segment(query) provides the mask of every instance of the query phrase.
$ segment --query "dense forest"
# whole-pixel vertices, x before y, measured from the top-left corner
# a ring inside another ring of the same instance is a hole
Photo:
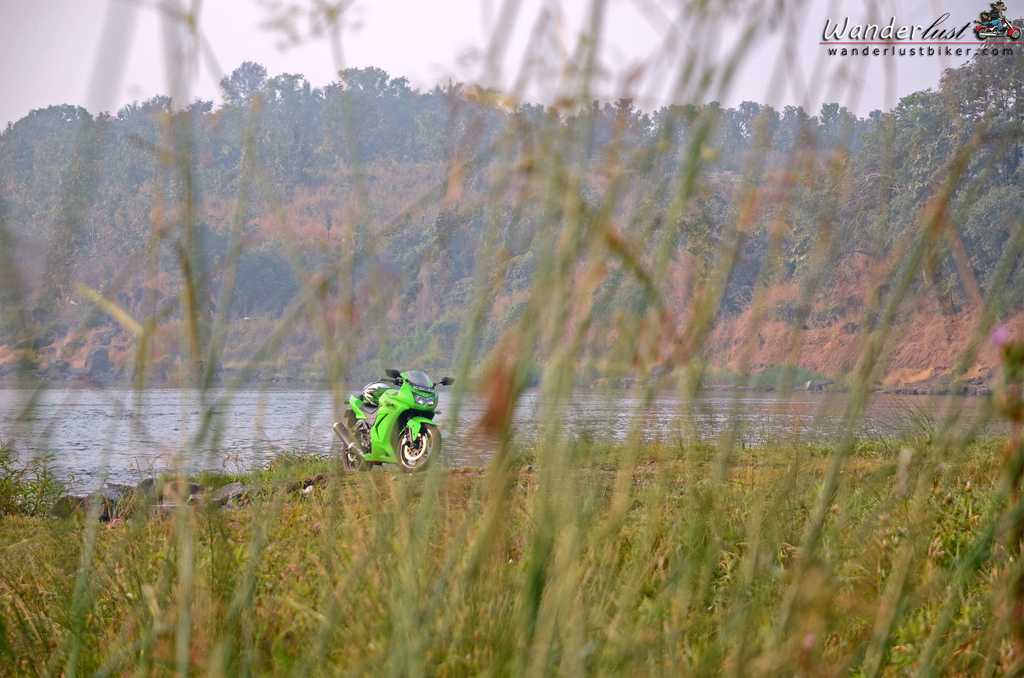
[[[609,271],[592,292],[603,301],[598,317],[644,320],[664,289],[667,307],[685,323],[688,291],[717,270],[727,273],[714,313],[720,326],[747,313],[759,286],[780,288],[812,278],[820,300],[808,309],[782,294],[769,311],[776,322],[853,332],[871,323],[871,294],[885,289],[885,280],[855,280],[907,247],[931,223],[947,231],[929,251],[912,284],[950,318],[978,307],[1021,225],[1024,196],[1024,61],[1020,56],[981,57],[945,73],[938,88],[908,95],[892,110],[860,118],[835,103],[814,111],[745,102],[731,109],[712,103],[643,110],[629,100],[541,105],[512,102],[498,92],[454,84],[422,92],[376,68],[350,69],[321,89],[295,74],[269,75],[261,65],[246,62],[222,81],[223,102],[197,101],[183,107],[163,96],[98,115],[68,104],[34,111],[0,133],[0,296],[0,374],[41,372],[51,379],[127,379],[145,327],[152,382],[175,381],[182,358],[181,325],[193,322],[203,342],[221,337],[214,374],[223,376],[256,359],[255,379],[306,380],[322,375],[331,350],[344,350],[352,377],[371,374],[387,362],[445,367],[467,341],[483,357],[528,310],[528,290],[543,273],[554,224],[580,219],[584,239],[600,239],[609,249]],[[629,373],[644,361],[612,347],[613,338],[596,331],[589,345],[593,375]],[[1002,318],[1024,306],[1024,276],[1018,253],[1012,253],[1008,281],[997,301]],[[259,346],[287,316],[297,320],[264,360]],[[949,182],[941,220],[922,217]],[[722,335],[705,347],[713,364],[731,341]],[[824,360],[810,357],[806,366],[825,373]],[[185,312],[184,296],[195,303],[197,319]],[[478,332],[466,321],[484,311]],[[359,325],[357,340],[342,328]]]

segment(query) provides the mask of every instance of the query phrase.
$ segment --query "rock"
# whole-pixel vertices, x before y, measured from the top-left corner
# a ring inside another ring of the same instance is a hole
[[[109,484],[89,495],[65,495],[58,499],[51,511],[52,515],[66,518],[76,513],[86,514],[91,508],[92,502],[98,498],[99,504],[99,512],[98,519],[102,522],[107,522],[123,516],[130,508],[128,500],[134,495],[134,487],[120,484]]]
[[[241,502],[251,496],[255,489],[240,482],[233,482],[216,490],[210,494],[208,500],[211,504],[219,506],[230,505]]]

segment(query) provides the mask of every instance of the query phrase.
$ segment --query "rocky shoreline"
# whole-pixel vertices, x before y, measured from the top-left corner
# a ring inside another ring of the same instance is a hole
[[[216,483],[205,486],[192,480],[169,477],[149,477],[134,485],[110,483],[88,494],[65,494],[58,499],[50,512],[53,517],[68,518],[77,515],[85,517],[93,516],[101,522],[111,522],[129,517],[141,510],[156,514],[165,514],[173,512],[183,505],[219,508],[233,508],[247,504],[266,491],[259,484],[235,480],[225,483]],[[310,493],[314,488],[327,484],[326,474],[317,474],[288,484],[286,488],[289,493]]]

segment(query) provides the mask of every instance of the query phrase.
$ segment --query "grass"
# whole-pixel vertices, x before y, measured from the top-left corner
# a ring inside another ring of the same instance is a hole
[[[716,448],[660,446],[566,450],[566,467],[555,468],[543,454],[479,470],[441,470],[414,477],[379,471],[344,477],[330,460],[290,460],[243,479],[263,489],[251,505],[225,511],[190,506],[166,517],[138,511],[123,522],[97,527],[87,520],[13,516],[0,520],[0,648],[12,673],[47,673],[64,669],[74,648],[79,673],[170,673],[177,665],[183,628],[187,628],[185,667],[196,674],[385,673],[411,675],[578,673],[865,673],[874,649],[881,648],[879,667],[897,673],[917,667],[951,583],[986,526],[999,518],[1003,441],[981,441],[943,458],[936,448],[874,443],[859,445],[848,460],[815,555],[804,561],[798,549],[834,450],[820,447],[776,447],[744,451],[725,478],[717,477]],[[991,548],[958,597],[951,625],[941,639],[945,670],[954,674],[1008,668],[1000,583],[1014,566],[1007,550]],[[69,619],[78,571],[90,530],[95,533],[90,576],[82,596],[83,618],[76,637]],[[286,486],[312,473],[328,474],[329,482],[307,494],[288,492]],[[192,542],[187,595],[182,594],[182,521]],[[873,631],[890,607],[896,614],[880,646]],[[894,570],[906,565],[906,586],[896,596],[891,589]],[[779,618],[786,603],[793,605],[785,626]],[[633,457],[634,464],[607,463]]]
[[[732,386],[741,385],[756,390],[762,391],[767,390],[772,391],[778,389],[780,384],[787,381],[798,389],[803,389],[808,382],[817,382],[831,390],[840,390],[845,389],[845,385],[820,373],[793,365],[774,365],[749,375],[741,375],[726,369],[710,370],[707,379],[709,383],[725,386]]]
[[[183,432],[182,453],[215,446],[235,389],[252,378],[287,378],[280,367],[296,357],[324,356],[315,376],[329,382],[340,408],[348,377],[368,367],[358,355],[369,346],[376,362],[400,348],[431,358],[443,354],[414,331],[388,331],[380,316],[414,309],[448,324],[443,355],[458,384],[446,406],[455,422],[470,376],[477,376],[485,411],[475,425],[500,438],[513,433],[510,413],[531,383],[552,406],[540,422],[544,446],[528,450],[503,445],[486,470],[444,470],[412,477],[378,471],[343,477],[334,461],[290,456],[249,475],[200,478],[209,488],[239,480],[257,486],[251,504],[221,510],[201,502],[154,513],[144,499],[100,524],[99,501],[65,520],[45,516],[59,488],[44,459],[22,467],[0,449],[0,674],[991,674],[1024,672],[1024,448],[1020,442],[1023,345],[1005,345],[993,398],[984,402],[1011,424],[1011,440],[976,440],[952,411],[910,413],[912,438],[860,442],[855,438],[900,320],[962,230],[960,190],[999,170],[1004,153],[988,153],[990,141],[1002,148],[1015,136],[985,128],[934,130],[955,149],[915,190],[915,202],[880,200],[879,218],[907,211],[907,225],[878,247],[884,271],[864,300],[857,361],[831,388],[847,390],[841,427],[829,445],[777,445],[743,450],[739,396],[715,445],[569,442],[556,415],[580,381],[629,382],[638,405],[620,415],[627,421],[662,388],[672,386],[685,404],[717,378],[708,362],[716,322],[750,241],[761,239],[743,343],[722,378],[786,394],[821,375],[778,366],[756,373],[757,328],[773,318],[772,285],[800,266],[784,311],[779,365],[797,365],[817,299],[849,244],[848,206],[873,201],[848,161],[852,133],[819,148],[816,138],[797,139],[791,153],[765,167],[766,135],[754,123],[725,215],[713,228],[693,210],[706,201],[720,174],[711,160],[725,149],[708,109],[693,119],[670,117],[657,143],[630,149],[615,122],[611,140],[594,156],[595,120],[576,114],[592,107],[607,2],[590,3],[588,27],[575,46],[561,47],[555,83],[540,66],[547,41],[540,19],[511,99],[537,88],[575,123],[537,128],[536,140],[510,125],[492,143],[477,138],[452,106],[443,179],[420,195],[387,195],[402,206],[400,218],[443,226],[442,213],[480,211],[479,242],[469,277],[448,281],[449,256],[431,243],[414,266],[440,292],[397,298],[385,264],[401,224],[372,202],[358,152],[343,170],[355,183],[338,243],[321,270],[294,257],[301,290],[273,319],[237,326],[230,310],[252,219],[292,208],[273,184],[272,158],[261,146],[263,94],[252,95],[239,114],[235,200],[223,225],[227,246],[215,305],[198,234],[205,216],[198,165],[207,161],[195,130],[182,115],[160,115],[148,217],[131,218],[146,245],[98,277],[68,345],[83,343],[102,316],[132,336],[132,361],[125,371],[142,394],[152,376],[200,389],[199,427]],[[702,3],[682,7],[645,66],[659,85],[669,61],[681,66],[673,102],[702,104],[729,95],[747,38],[715,57],[720,40]],[[978,302],[967,348],[949,372],[949,389],[959,391],[987,340],[1006,314],[1003,293],[1011,288],[1024,242],[1024,221],[1010,224]],[[98,165],[90,136],[76,139],[59,182],[60,212],[47,260],[74,262]],[[46,291],[16,267],[13,247],[0,246],[4,325],[29,348],[47,331],[31,311],[45,293],[68,299],[75,267],[46,266],[59,273]],[[184,101],[200,60],[220,80],[196,2],[191,10],[156,7],[165,23],[171,95]],[[337,71],[343,67],[342,6],[314,2],[308,22],[329,45]],[[797,5],[744,13],[737,36],[752,37],[770,23],[788,31],[813,17]],[[104,41],[92,90],[117,71],[117,41]],[[334,128],[350,140],[377,123],[340,109]],[[532,239],[527,267],[507,236],[523,222]],[[515,277],[515,310],[497,330],[505,278]],[[782,51],[766,84],[777,90],[784,73],[796,72]],[[677,266],[681,236],[694,240],[694,266]],[[892,176],[895,145],[883,143],[878,176]],[[501,63],[506,29],[496,30],[487,62]],[[831,80],[855,99],[857,72]],[[291,488],[304,478],[325,476],[308,494]],[[959,272],[965,288],[979,288],[969,265]],[[909,183],[879,180],[879,196]],[[0,211],[0,242],[14,241]],[[954,126],[969,121],[949,100]],[[329,203],[349,202],[349,193],[331,193]]]
[[[14,448],[11,443],[0,440],[0,517],[13,514],[32,515],[46,515],[64,491],[64,485],[59,479],[51,464],[52,460],[49,456],[37,457],[22,465],[15,460]]]

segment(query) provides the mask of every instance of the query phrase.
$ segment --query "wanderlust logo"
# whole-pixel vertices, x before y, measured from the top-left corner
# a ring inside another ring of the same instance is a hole
[[[884,23],[855,23],[848,16],[838,20],[826,17],[820,44],[826,46],[829,56],[970,56],[974,54],[1013,54],[1013,47],[990,48],[989,45],[1014,45],[1021,37],[1023,30],[1020,21],[1012,22],[1006,16],[1006,3],[999,0],[990,4],[989,8],[979,13],[978,18],[961,23],[953,19],[951,13],[946,12],[925,23],[901,23],[895,15]]]
[[[895,16],[891,17],[887,24],[860,24],[851,22],[847,16],[841,22],[832,22],[831,18],[826,18],[822,38],[824,43],[835,42],[876,41],[956,41],[969,34],[972,23],[968,22],[958,27],[949,27],[950,13],[946,12],[927,25],[913,24],[898,24]]]

